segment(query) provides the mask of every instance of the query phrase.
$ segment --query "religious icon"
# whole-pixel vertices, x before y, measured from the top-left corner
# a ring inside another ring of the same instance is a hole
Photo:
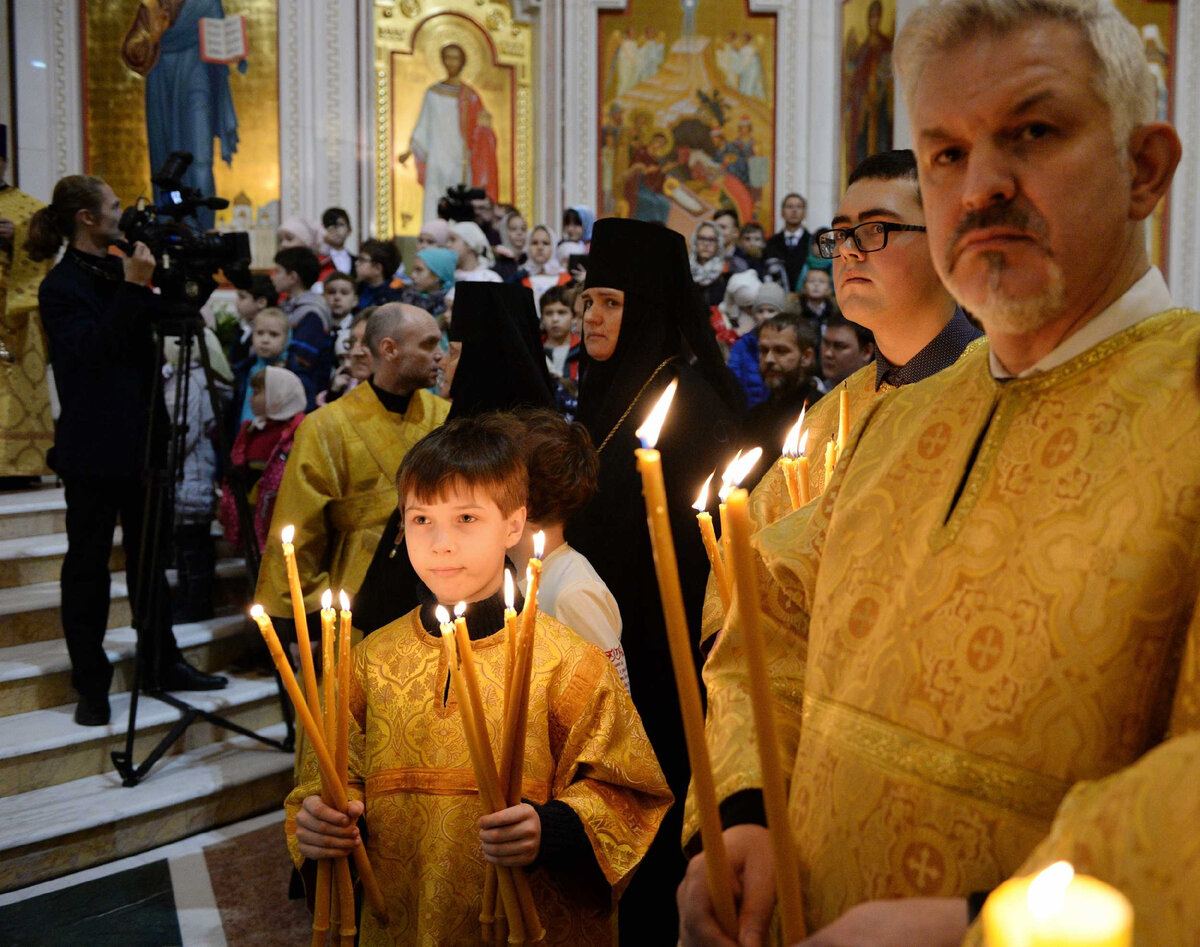
[[[241,73],[247,69],[244,23],[240,17],[227,21],[222,0],[145,0],[138,7],[121,48],[121,58],[130,69],[145,78],[145,108],[150,167],[156,173],[172,151],[188,151],[194,158],[182,181],[207,196],[216,193],[213,166],[213,142],[219,140],[222,161],[231,166],[238,142],[237,117],[229,82],[227,61],[235,60]],[[198,223],[205,228],[213,226],[214,212],[204,207],[197,212]],[[227,45],[214,56],[209,49],[216,41],[225,45],[227,22],[235,27]],[[161,200],[156,187],[155,200]]]
[[[496,203],[513,203],[533,213],[532,123],[532,33],[529,24],[513,23],[511,7],[500,0],[423,0],[419,3],[376,3],[375,8],[375,154],[376,232],[397,236],[416,235],[425,221],[437,218],[437,205],[448,189],[463,184],[483,190]]]
[[[408,149],[397,158],[402,166],[412,156],[416,157],[418,182],[424,187],[423,221],[437,218],[437,205],[448,189],[463,182],[483,190],[495,201],[499,201],[497,156],[497,141],[491,118],[478,93],[460,77],[468,57],[461,45],[451,43],[443,47],[440,56],[447,76],[426,91]]]
[[[600,13],[601,35],[606,37],[600,63],[601,112],[598,207],[602,213],[661,223],[690,237],[697,224],[721,207],[733,208],[742,223],[755,219],[767,226],[772,224],[774,129],[774,82],[775,22],[772,14],[748,14],[738,5],[705,4],[690,0],[670,5],[631,0],[624,12]]]
[[[161,194],[151,192],[150,178],[173,150],[189,151],[195,159],[183,177],[183,184],[232,201],[223,211],[199,210],[197,223],[206,228],[250,231],[255,268],[270,267],[279,217],[280,182],[277,0],[115,0],[110,3],[89,3],[81,6],[84,45],[83,84],[90,107],[85,115],[86,171],[104,177],[125,205],[143,196],[161,200]]]
[[[862,0],[845,0],[843,7],[843,78],[842,83],[843,187],[850,171],[868,156],[891,149],[893,140],[894,94],[891,60],[895,13],[895,0],[870,0],[866,5],[866,35],[860,41],[858,27]]]

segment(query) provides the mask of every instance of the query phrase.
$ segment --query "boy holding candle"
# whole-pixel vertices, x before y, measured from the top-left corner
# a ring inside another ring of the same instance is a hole
[[[369,851],[392,917],[386,929],[367,913],[361,918],[363,944],[476,943],[486,862],[513,868],[531,867],[530,880],[548,944],[610,944],[612,906],[652,839],[672,799],[638,717],[615,672],[601,652],[546,615],[536,617],[521,803],[483,817],[457,704],[447,686],[447,664],[434,609],[464,601],[491,744],[499,762],[506,675],[501,589],[506,553],[519,541],[524,527],[527,478],[517,431],[509,420],[488,416],[451,422],[421,440],[407,455],[396,478],[409,556],[423,584],[421,607],[370,635],[354,652],[351,686],[351,805],[347,815],[321,804],[312,760],[288,800],[288,844],[296,861],[344,854],[360,842],[354,821],[365,812],[370,831]]]

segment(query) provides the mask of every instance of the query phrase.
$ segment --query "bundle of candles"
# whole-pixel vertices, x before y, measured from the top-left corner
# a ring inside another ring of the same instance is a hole
[[[810,502],[812,497],[809,476],[809,460],[807,454],[808,431],[803,429],[807,405],[805,405],[796,423],[790,430],[784,441],[781,464],[793,511]],[[840,460],[846,444],[849,431],[849,403],[848,390],[844,383],[838,393],[839,401],[838,431],[827,443],[825,451],[825,470],[824,487],[828,488],[836,465]]]
[[[482,804],[488,814],[520,804],[537,611],[536,600],[541,575],[544,534],[540,532],[534,536],[534,554],[527,566],[527,594],[519,620],[514,607],[515,596],[511,573],[505,572],[505,599],[506,666],[503,722],[499,768],[491,744],[465,615],[466,603],[459,603],[453,624],[444,606],[437,606],[436,613],[443,638],[451,687],[461,716],[463,729]],[[486,864],[480,925],[483,943],[537,943],[545,937],[525,870]]]
[[[319,693],[295,555],[293,527],[288,526],[281,532],[297,635],[304,686],[302,691],[272,624],[261,605],[255,604],[250,613],[260,630],[317,761],[321,777],[321,796],[324,803],[342,812],[348,811],[349,701],[351,615],[349,599],[342,591],[340,621],[335,637],[335,613],[332,607],[332,590],[326,590],[322,600],[322,672],[324,687],[324,708]],[[356,928],[353,882],[347,857],[319,860],[315,897],[312,945],[325,945],[327,935],[336,927],[335,941],[346,947],[354,943]],[[370,907],[383,924],[387,922],[386,906],[365,849],[360,845],[353,850],[353,858]]]
[[[728,936],[736,939],[738,929],[731,870],[725,848],[711,762],[704,739],[704,723],[667,504],[661,457],[655,446],[677,386],[672,382],[637,433],[642,446],[635,452],[643,486],[648,526],[682,714],[711,895],[717,921]],[[737,603],[745,640],[749,687],[762,772],[762,788],[773,852],[777,896],[784,943],[792,944],[805,937],[797,856],[787,814],[783,772],[778,749],[761,626],[756,575],[753,566],[746,491],[737,486],[756,463],[761,449],[737,456],[723,475],[720,514],[726,551],[724,569],[730,601]],[[701,517],[701,529],[711,561],[719,557],[715,540],[710,540]],[[711,531],[711,519],[706,512],[707,488],[697,503]]]

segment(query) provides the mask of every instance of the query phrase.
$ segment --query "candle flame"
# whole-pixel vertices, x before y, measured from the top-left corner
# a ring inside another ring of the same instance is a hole
[[[456,604],[454,611],[455,617],[462,617],[465,613],[467,607],[465,602],[461,601]]]
[[[809,433],[809,431],[805,430],[799,442],[798,449],[798,456],[806,456],[806,450]]]
[[[345,612],[350,612],[350,599],[344,589],[339,591],[339,598],[341,610]]]
[[[251,606],[249,614],[252,619],[257,620],[264,616],[265,612],[261,605],[256,603]]]
[[[677,380],[673,380],[667,387],[641,427],[636,430],[635,434],[645,448],[653,448],[657,442],[659,435],[677,388]]]
[[[783,447],[783,454],[790,458],[796,457],[803,451],[799,446],[800,437],[806,411],[807,405],[805,404],[796,423],[789,431],[785,439]]]
[[[762,447],[755,447],[740,457],[734,470],[731,486],[738,486],[749,474],[757,464],[763,452]]]
[[[715,475],[715,470],[709,476],[704,483],[693,506],[698,512],[703,512],[707,509],[709,492],[711,483]]]
[[[451,620],[450,613],[440,604],[435,607],[435,615],[439,625],[443,626],[449,624]]]
[[[541,559],[544,551],[545,541],[545,535],[544,531],[540,530],[533,535],[533,556],[537,559]]]
[[[294,539],[295,529],[294,525],[286,525],[281,532],[281,539],[284,544],[292,544]]]
[[[508,609],[514,609],[515,597],[514,582],[511,571],[505,569],[504,592],[506,607]]]
[[[721,487],[718,494],[720,503],[725,502],[732,487],[735,482],[735,473],[742,455],[742,451],[740,449],[722,473],[721,480]]]
[[[333,599],[332,590],[327,588],[321,598],[321,606],[322,610],[332,610],[332,603]]]
[[[1031,881],[1027,893],[1027,905],[1031,915],[1040,920],[1046,920],[1058,914],[1062,911],[1067,890],[1074,877],[1074,869],[1069,862],[1059,861],[1046,868]]]

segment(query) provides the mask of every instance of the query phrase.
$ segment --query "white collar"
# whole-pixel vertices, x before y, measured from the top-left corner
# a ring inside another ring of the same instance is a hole
[[[1061,365],[1117,334],[1152,316],[1172,308],[1174,304],[1169,290],[1159,269],[1153,265],[1125,293],[1068,337],[1036,363],[1015,376],[1000,363],[993,348],[988,354],[992,376],[998,379],[1023,378],[1048,371]]]

